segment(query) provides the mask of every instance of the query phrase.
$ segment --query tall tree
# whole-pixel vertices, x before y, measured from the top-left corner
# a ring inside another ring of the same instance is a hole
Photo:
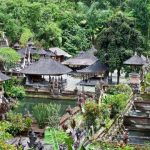
[[[127,17],[123,15],[123,13],[119,11],[108,21],[106,26],[100,33],[97,38],[97,44],[98,52],[97,54],[101,61],[102,61],[108,65],[111,72],[113,72],[116,68],[117,70],[117,83],[119,83],[120,71],[123,65],[123,62],[130,56],[135,52],[138,52],[140,55],[144,49],[143,48],[143,38],[140,32],[135,29],[134,26],[134,21]]]
[[[130,0],[126,1],[126,7],[125,11],[130,12],[131,12],[133,16],[136,20],[136,27],[140,30],[143,35],[144,35],[145,39],[146,48],[148,49],[149,47],[148,48],[148,43],[150,39],[150,35],[149,37],[150,31],[150,1],[148,0]]]
[[[8,47],[2,47],[4,48],[0,48],[0,70],[7,69],[5,70],[12,68],[10,67],[14,67],[17,62],[20,61],[20,55],[14,50]]]
[[[99,9],[100,3],[98,2],[94,2],[89,6],[88,6],[81,2],[79,2],[78,5],[78,9],[81,15],[83,15],[83,19],[85,19],[80,23],[84,23],[85,27],[90,33],[90,38],[93,45],[95,45],[95,41],[97,34],[103,27],[108,18],[111,16],[112,12],[112,10],[108,9]]]

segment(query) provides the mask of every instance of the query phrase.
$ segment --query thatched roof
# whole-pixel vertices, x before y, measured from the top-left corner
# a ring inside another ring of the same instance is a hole
[[[49,48],[49,50],[55,54],[57,56],[64,56],[69,58],[70,56],[71,58],[71,55],[57,47],[53,47],[55,48]]]
[[[71,69],[54,60],[49,58],[43,58],[38,61],[29,66],[21,71],[21,72],[25,74],[40,75],[59,75],[68,73],[72,71]]]
[[[0,71],[0,81],[4,81],[10,79],[10,77],[8,77],[8,76],[4,74]]]
[[[27,46],[33,46],[35,44],[31,41],[33,40],[29,40],[27,44]]]
[[[80,53],[76,56],[73,58],[71,58],[63,62],[62,64],[68,65],[83,66],[88,66],[93,64],[98,60],[94,55],[87,52],[84,52]]]
[[[29,47],[27,48],[23,48],[17,51],[23,58],[27,53],[28,55],[28,52],[29,50],[31,54],[38,54],[38,51],[32,48],[33,47]]]
[[[35,48],[31,47],[32,48],[28,47],[27,49],[27,53],[28,51],[32,54],[38,54],[38,52]]]
[[[94,55],[97,51],[98,50],[94,48],[96,47],[92,46],[88,51],[87,49],[87,53],[92,54]]]
[[[107,66],[103,64],[98,60],[99,61],[97,61],[93,64],[83,69],[77,71],[77,72],[82,73],[103,73],[107,70],[108,70]]]
[[[17,51],[20,55],[21,57],[25,57],[27,50],[26,48],[23,48]]]
[[[145,62],[144,66],[148,66],[150,61],[149,62],[149,58],[144,56],[145,55],[141,55],[141,57],[144,61]]]
[[[46,56],[52,57],[57,55],[54,54],[54,53],[48,50],[46,50]]]
[[[18,42],[16,42],[13,47],[16,49],[20,49],[20,46]]]
[[[46,55],[48,53],[44,50],[39,50],[36,52],[40,55]]]
[[[22,56],[20,57],[25,57],[28,52],[29,50],[31,54],[36,54],[43,55],[52,56],[56,56],[54,53],[48,50],[38,50],[32,49],[32,47],[27,48],[29,49],[25,48],[19,49],[17,52]]]
[[[144,65],[145,63],[145,61],[141,58],[143,57],[141,57],[136,54],[135,55],[129,58],[128,60],[124,61],[124,64],[129,65]]]

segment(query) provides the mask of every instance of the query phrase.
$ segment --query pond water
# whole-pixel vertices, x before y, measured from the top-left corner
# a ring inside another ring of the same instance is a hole
[[[62,116],[65,112],[66,108],[70,105],[71,107],[75,107],[76,105],[76,101],[74,100],[70,100],[66,99],[68,100],[63,99],[65,100],[56,99],[40,98],[31,98],[28,97],[24,98],[25,99],[19,101],[19,106],[14,110],[17,112],[25,114],[24,113],[28,110],[32,115],[32,109],[35,105],[39,103],[43,103],[48,104],[48,103],[57,104],[61,105],[60,115]]]

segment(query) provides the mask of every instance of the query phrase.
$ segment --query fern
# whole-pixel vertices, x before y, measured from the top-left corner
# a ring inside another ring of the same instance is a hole
[[[59,148],[59,144],[66,144],[68,148],[68,149],[72,150],[72,146],[73,142],[72,140],[65,132],[57,130],[53,128],[48,127],[45,132],[45,137],[44,139],[46,144],[48,144],[52,145],[52,146],[54,150],[58,150]]]

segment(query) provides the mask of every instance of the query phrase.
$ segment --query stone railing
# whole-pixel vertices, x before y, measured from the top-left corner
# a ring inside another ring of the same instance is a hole
[[[70,115],[68,112],[62,116],[60,120],[60,124],[59,125],[61,126],[73,116],[81,111],[80,107],[76,106],[78,107],[75,107],[70,110],[71,111]]]
[[[111,141],[113,136],[116,134],[121,127],[123,123],[123,116],[129,112],[132,107],[134,98],[133,99],[133,95],[131,94],[127,104],[124,110],[117,115],[117,116],[113,121],[111,124],[109,129],[108,129],[104,127],[103,127],[96,133],[91,137],[91,140],[97,140],[101,141],[101,140],[105,141],[109,141],[107,140]]]

